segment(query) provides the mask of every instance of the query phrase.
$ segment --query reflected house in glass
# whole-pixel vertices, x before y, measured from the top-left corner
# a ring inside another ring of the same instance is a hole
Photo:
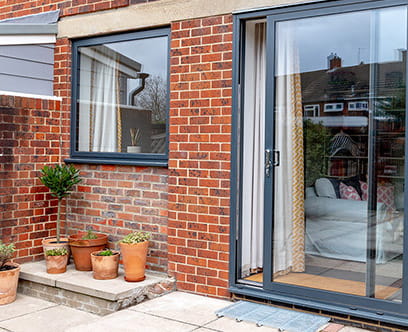
[[[330,152],[328,158],[328,171],[327,175],[343,177],[367,174],[367,166],[369,111],[375,109],[374,115],[376,122],[377,129],[386,132],[400,132],[404,131],[405,109],[405,102],[403,98],[405,89],[406,75],[405,67],[407,50],[396,50],[395,61],[371,65],[362,62],[358,65],[344,67],[340,56],[332,53],[328,58],[328,68],[324,70],[305,72],[301,73],[302,99],[305,120],[309,120],[316,124],[320,124],[329,129],[331,138],[341,133],[352,143],[341,152],[341,146],[333,146],[334,141],[329,148]],[[398,149],[398,137],[394,137],[393,142],[387,137],[379,148],[378,154],[382,156],[393,156],[389,148]],[[371,91],[369,86],[370,71],[374,65],[376,69],[377,80],[375,88],[375,97],[370,98]],[[397,175],[397,168],[400,169],[401,165],[395,168],[389,166],[383,159],[381,164],[377,170],[379,174],[386,175],[385,168]],[[342,153],[346,155],[341,158]],[[347,157],[357,157],[352,159]]]

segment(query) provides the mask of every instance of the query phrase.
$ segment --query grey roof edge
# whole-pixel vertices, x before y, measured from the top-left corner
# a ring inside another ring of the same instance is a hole
[[[35,14],[20,17],[5,19],[0,21],[0,24],[5,23],[15,23],[36,24],[34,23],[41,24],[50,24],[57,23],[59,19],[60,12],[59,8],[58,10],[51,11]]]
[[[56,23],[50,24],[44,24],[36,23],[32,24],[18,23],[4,23],[0,22],[0,35],[43,35],[58,34],[58,27]]]

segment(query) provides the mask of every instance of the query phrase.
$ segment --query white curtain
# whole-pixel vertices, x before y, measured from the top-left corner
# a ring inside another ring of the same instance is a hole
[[[91,115],[93,120],[92,151],[95,152],[118,152],[118,144],[117,139],[118,135],[117,128],[118,118],[117,105],[119,104],[118,95],[117,60],[111,59],[109,63],[94,62],[94,78],[95,86],[93,96],[93,111]]]
[[[245,84],[243,133],[244,131],[243,146],[243,177],[242,208],[242,277],[248,276],[251,271],[257,271],[263,267],[263,229],[264,185],[264,145],[265,135],[264,131],[265,125],[265,73],[266,75],[265,56],[265,23],[259,23],[251,22],[247,24],[245,67]]]
[[[298,55],[295,44],[293,23],[289,21],[277,24],[276,67],[276,100],[275,123],[275,148],[280,152],[280,166],[275,168],[275,182],[274,231],[273,256],[274,273],[285,273],[291,271],[304,271],[304,251],[303,247],[304,237],[303,157],[302,109]]]

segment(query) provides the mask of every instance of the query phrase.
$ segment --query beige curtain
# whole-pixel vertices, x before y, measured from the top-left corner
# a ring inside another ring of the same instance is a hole
[[[275,136],[275,148],[280,152],[280,166],[275,167],[275,179],[274,242],[273,246],[274,258],[274,275],[285,274],[290,271],[299,272],[304,271],[304,182],[303,137],[301,87],[301,82],[299,72],[299,63],[297,51],[294,41],[292,22],[285,22],[277,25],[277,40],[276,89]]]

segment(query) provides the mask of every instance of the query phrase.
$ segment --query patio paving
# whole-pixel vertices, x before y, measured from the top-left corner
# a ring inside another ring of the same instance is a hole
[[[169,294],[153,299],[103,317],[25,295],[18,294],[17,299],[14,303],[0,307],[0,331],[15,332],[25,331],[36,332],[50,331],[55,332],[93,332],[97,330],[101,332],[132,332],[136,331],[151,332],[182,332],[186,331],[203,332],[230,332],[253,331],[278,332],[277,328],[257,327],[253,323],[239,322],[229,318],[217,318],[214,312],[218,309],[228,306],[232,302],[181,292],[174,292]],[[349,327],[344,327],[339,332],[362,332],[366,330]]]

